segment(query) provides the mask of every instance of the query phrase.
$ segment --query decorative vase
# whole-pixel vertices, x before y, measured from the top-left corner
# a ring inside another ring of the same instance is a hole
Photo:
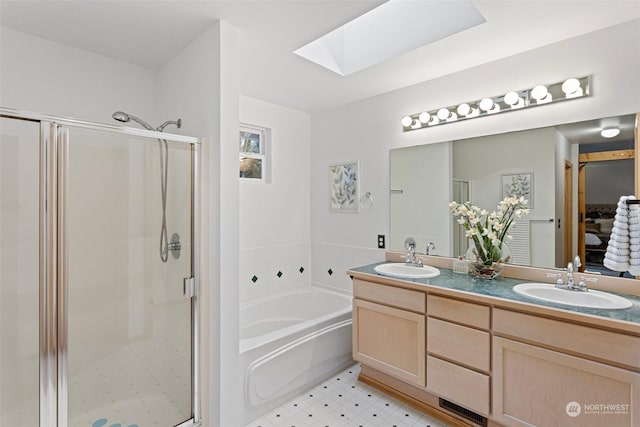
[[[475,247],[471,244],[466,254],[466,257],[469,262],[469,271],[477,277],[484,279],[493,279],[499,276],[502,272],[505,264],[510,262],[511,257],[511,253],[507,245],[504,243],[500,249],[500,255],[498,260],[493,262],[487,261],[483,261],[478,255]]]

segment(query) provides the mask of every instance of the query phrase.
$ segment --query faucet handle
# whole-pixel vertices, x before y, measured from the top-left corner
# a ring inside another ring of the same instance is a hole
[[[588,291],[588,288],[586,284],[585,277],[583,276],[581,276],[579,281],[577,285],[576,286],[576,290],[584,291]]]

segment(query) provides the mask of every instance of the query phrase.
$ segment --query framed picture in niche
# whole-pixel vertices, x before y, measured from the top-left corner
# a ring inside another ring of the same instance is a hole
[[[528,207],[533,208],[533,189],[534,177],[533,172],[524,172],[520,173],[501,174],[501,199],[503,199],[510,196],[523,197],[528,201]]]
[[[359,161],[352,161],[329,165],[330,193],[330,211],[334,212],[359,213]]]

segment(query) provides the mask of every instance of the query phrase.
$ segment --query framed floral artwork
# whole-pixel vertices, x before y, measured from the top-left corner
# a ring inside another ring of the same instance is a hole
[[[524,173],[503,174],[501,177],[501,198],[503,199],[509,196],[523,197],[528,200],[527,206],[532,209],[533,205],[533,185],[534,179],[533,172],[522,172]]]
[[[330,165],[329,167],[330,189],[330,211],[335,212],[344,212],[359,213],[359,161],[352,162],[348,162]]]

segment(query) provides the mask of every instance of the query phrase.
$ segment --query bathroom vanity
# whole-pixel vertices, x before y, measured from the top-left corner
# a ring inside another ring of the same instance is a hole
[[[360,379],[443,419],[451,425],[556,426],[620,426],[631,427],[640,425],[640,297],[626,294],[634,306],[623,310],[604,310],[541,302],[517,294],[512,288],[519,283],[543,280],[550,270],[512,266],[507,274],[516,277],[485,280],[451,272],[451,258],[429,257],[426,264],[441,268],[440,276],[426,279],[402,279],[379,275],[373,269],[376,264],[353,269],[347,272],[353,279],[353,357],[362,364]]]

